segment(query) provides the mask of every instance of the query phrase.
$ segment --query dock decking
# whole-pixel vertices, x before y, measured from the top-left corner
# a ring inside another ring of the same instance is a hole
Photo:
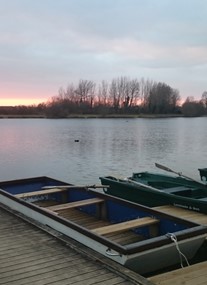
[[[105,285],[109,284],[124,285],[136,284],[145,285],[151,285],[152,283],[136,273],[131,271],[104,257],[100,257],[99,255],[90,250],[86,256],[87,248],[68,238],[65,240],[60,238],[57,233],[52,235],[38,227],[8,212],[0,206],[0,284],[16,285],[31,284],[40,285],[53,284],[64,285],[68,284],[85,285],[94,284]],[[65,243],[67,241],[67,247]]]
[[[157,285],[206,285],[207,283],[207,261],[201,263],[195,264],[191,266],[179,269],[169,272],[165,273],[149,278],[150,281]]]

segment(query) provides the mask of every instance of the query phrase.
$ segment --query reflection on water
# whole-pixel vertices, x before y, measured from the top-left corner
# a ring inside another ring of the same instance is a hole
[[[206,126],[207,118],[170,118],[168,119],[64,119],[60,120],[38,119],[4,119],[0,120],[0,131],[1,135],[0,146],[0,180],[4,180],[45,175],[64,180],[75,184],[90,183],[95,183],[99,182],[99,176],[111,174],[123,177],[131,175],[132,172],[139,171],[161,171],[155,168],[154,163],[157,162],[184,173],[193,177],[199,179],[197,169],[201,167],[207,167],[207,130]]]

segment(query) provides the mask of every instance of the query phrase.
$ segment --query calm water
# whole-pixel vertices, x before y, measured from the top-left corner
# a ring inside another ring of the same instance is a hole
[[[207,167],[207,118],[170,118],[168,119],[61,119],[57,120],[43,119],[0,119],[0,180],[6,180],[45,175],[77,184],[81,184],[99,183],[99,176],[106,175],[115,175],[121,177],[131,176],[132,172],[149,170],[152,171],[161,171],[154,166],[155,162],[162,164],[199,180],[199,175],[197,169],[201,167]]]

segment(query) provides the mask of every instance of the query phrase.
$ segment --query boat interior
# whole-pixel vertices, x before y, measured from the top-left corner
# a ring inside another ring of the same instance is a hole
[[[157,183],[149,182],[148,184],[153,187],[156,187],[163,191],[165,193],[172,194],[180,196],[187,197],[195,199],[197,199],[205,201],[206,200],[207,202],[207,190],[196,187],[183,186],[177,185],[178,186],[174,185],[173,186],[167,188],[159,187],[159,184]]]
[[[30,202],[52,213],[70,221],[93,232],[121,245],[131,244],[149,238],[155,237],[159,235],[159,226],[160,220],[150,216],[143,212],[139,212],[127,209],[122,208],[124,214],[120,214],[120,209],[117,209],[117,204],[110,200],[103,199],[102,197],[97,197],[93,191],[80,191],[84,189],[68,189],[70,190],[55,188],[51,188],[51,189],[39,191],[17,194],[15,196]]]
[[[194,224],[171,217],[169,217],[146,207],[139,205],[128,206],[131,204],[123,200],[111,197],[101,193],[83,188],[77,188],[73,187],[68,188],[60,187],[53,187],[50,189],[26,192],[15,194],[16,197],[40,207],[46,211],[82,227],[85,229],[90,231],[95,234],[103,237],[122,246],[136,244],[137,242],[144,241],[151,239],[158,239],[164,236],[166,239],[168,232],[181,234],[181,231],[196,226]]]

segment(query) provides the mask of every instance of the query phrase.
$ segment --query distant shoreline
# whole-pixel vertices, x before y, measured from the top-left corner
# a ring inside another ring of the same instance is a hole
[[[0,113],[0,119],[78,119],[76,118],[84,119],[95,118],[93,119],[100,118],[112,118],[116,119],[121,118],[145,118],[171,118],[184,117],[183,115],[167,114],[149,114],[129,115],[119,115],[115,114],[107,115],[96,115],[92,114],[78,115],[80,114],[74,115],[70,115],[66,117],[48,117],[44,115],[1,115]]]
[[[105,115],[85,114],[84,115],[76,114],[70,115],[66,117],[48,117],[44,115],[6,115],[0,114],[0,119],[92,119],[90,118],[99,119],[97,118],[104,119],[110,118],[117,119],[121,119],[146,118],[150,119],[163,118],[178,118],[182,117],[184,118],[203,117],[207,117],[206,115],[202,116],[185,116],[181,114],[152,114],[124,115],[113,114],[109,115]]]

